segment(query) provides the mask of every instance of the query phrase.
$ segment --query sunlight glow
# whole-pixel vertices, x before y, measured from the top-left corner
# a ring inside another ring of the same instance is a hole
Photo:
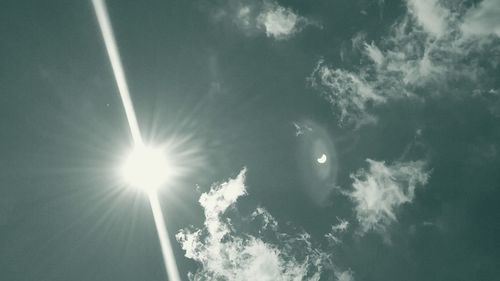
[[[141,190],[150,191],[155,190],[167,182],[169,175],[169,171],[173,169],[161,149],[153,147],[149,147],[142,145],[137,145],[129,154],[121,168],[121,174],[125,181],[132,186]]]

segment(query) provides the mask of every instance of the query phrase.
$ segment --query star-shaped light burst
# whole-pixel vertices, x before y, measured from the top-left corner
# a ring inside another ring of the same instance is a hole
[[[150,147],[143,145],[136,145],[129,153],[120,169],[121,175],[125,181],[133,187],[149,192],[153,192],[167,182],[169,178],[169,172],[173,170],[174,168],[168,160],[161,148],[154,147]]]
[[[124,73],[116,43],[104,0],[92,0],[95,11],[113,71],[120,95],[124,108],[134,144],[121,169],[122,176],[128,184],[143,191],[147,192],[153,215],[162,251],[167,276],[170,281],[181,281],[172,249],[157,193],[158,188],[166,184],[173,172],[174,168],[169,161],[162,149],[147,145],[143,142]]]

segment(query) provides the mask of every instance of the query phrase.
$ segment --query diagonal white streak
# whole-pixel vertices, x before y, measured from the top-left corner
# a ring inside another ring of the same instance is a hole
[[[93,4],[98,21],[102,34],[113,71],[124,108],[131,132],[132,138],[136,144],[142,144],[142,139],[129,91],[119,53],[106,7],[103,0],[92,0]]]
[[[163,215],[158,197],[156,192],[153,191],[148,193],[151,207],[156,226],[157,231],[160,242],[163,258],[164,256],[164,262],[168,277],[169,281],[181,281],[177,267],[177,266],[168,235],[168,231],[164,222],[165,221]]]
[[[143,145],[142,139],[129,91],[123,68],[111,25],[106,7],[103,0],[92,0],[92,1],[108,54],[120,95],[123,104],[133,140],[135,145]],[[170,241],[158,197],[156,192],[153,191],[148,193],[150,203],[159,239],[166,271],[169,281],[181,281]]]

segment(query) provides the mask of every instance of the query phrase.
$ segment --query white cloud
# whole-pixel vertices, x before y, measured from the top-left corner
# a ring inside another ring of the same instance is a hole
[[[302,135],[306,132],[312,132],[313,130],[308,124],[304,123],[301,122],[300,124],[296,122],[292,122],[293,125],[295,129],[295,135],[298,136]]]
[[[483,35],[493,33],[492,26],[500,27],[499,17],[488,17],[486,9],[492,11],[496,9],[500,11],[500,0],[486,0],[477,7],[467,10],[461,1],[419,0],[407,0],[408,15],[395,24],[391,32],[380,41],[385,49],[387,69],[379,71],[378,76],[385,77],[392,75],[400,75],[403,88],[409,93],[413,93],[424,87],[430,86],[437,92],[446,87],[449,81],[454,81],[458,80],[474,82],[482,75],[482,66],[476,62],[481,55],[487,56],[494,52],[495,48],[489,48],[496,43],[483,40],[484,38],[472,38],[460,31],[477,28],[480,24],[474,20],[479,14],[484,15],[484,25],[482,31],[474,30],[475,34]]]
[[[200,267],[196,272],[188,274],[190,280],[266,281],[313,280],[319,280],[322,274],[336,275],[331,259],[331,255],[317,248],[314,248],[309,235],[303,231],[294,235],[278,232],[278,222],[263,208],[259,207],[247,218],[242,218],[243,223],[259,223],[254,232],[241,232],[238,223],[228,217],[230,211],[235,205],[240,197],[246,194],[245,177],[246,172],[244,168],[237,177],[221,184],[212,186],[209,192],[202,194],[199,201],[205,212],[205,220],[204,227],[199,229],[185,229],[177,233],[176,237],[185,252],[186,257],[198,262]],[[244,229],[253,229],[246,225]],[[261,237],[267,237],[267,242]]]
[[[323,60],[320,60],[310,77],[308,79],[313,87],[317,88],[328,102],[332,104],[338,115],[340,123],[353,123],[357,126],[376,121],[374,117],[368,113],[367,109],[370,103],[375,104],[383,103],[387,100],[382,96],[377,94],[369,83],[362,77],[356,74],[344,70],[331,68],[325,64]]]
[[[246,193],[244,184],[246,169],[243,169],[236,178],[222,184],[216,189],[211,189],[210,192],[202,194],[199,200],[200,204],[205,210],[206,224],[208,231],[211,235],[216,236],[215,239],[221,239],[226,233],[228,231],[219,219],[219,215],[225,211],[230,206],[235,203],[238,198]]]
[[[354,279],[352,271],[348,270],[343,272],[342,272],[339,274],[337,274],[336,279],[338,281],[354,281]]]
[[[360,32],[356,34],[351,38],[351,44],[353,48],[359,48],[365,44],[366,37],[366,33],[362,32]]]
[[[444,8],[440,5],[438,0],[407,0],[407,3],[409,10],[417,20],[419,24],[423,27],[425,31],[431,34],[436,37],[440,37],[444,35],[447,31],[448,23],[447,25],[447,20],[449,16],[449,11]]]
[[[349,225],[349,222],[346,220],[342,219],[338,219],[339,223],[337,225],[333,225],[332,228],[332,232],[345,232],[347,229]]]
[[[346,220],[336,218],[340,221],[336,225],[332,225],[331,230],[330,232],[325,235],[325,237],[329,243],[330,245],[334,246],[341,243],[343,241],[338,236],[346,232],[349,226],[349,222]]]
[[[465,35],[468,36],[474,37],[478,35],[485,35],[494,34],[500,37],[500,0],[483,0],[478,6],[469,10],[466,14],[461,28]]]
[[[228,19],[238,26],[246,35],[254,35],[264,33],[269,37],[277,40],[281,40],[290,38],[309,25],[318,25],[295,12],[291,8],[282,6],[275,0],[228,0],[222,2],[227,5],[221,6],[217,6],[212,13],[215,20],[218,21]]]
[[[351,175],[351,177],[354,181],[352,186],[354,190],[348,194],[355,204],[356,217],[359,222],[363,232],[371,230],[384,231],[388,225],[397,220],[396,211],[402,205],[413,201],[415,194],[415,190],[418,186],[425,185],[429,178],[429,173],[424,170],[425,163],[423,161],[407,162],[398,162],[391,165],[387,165],[383,162],[367,159],[369,166],[369,171],[362,169]]]
[[[377,66],[381,66],[383,64],[384,60],[384,56],[380,50],[373,42],[371,44],[367,44],[365,41],[364,45],[366,53],[366,54]]]
[[[245,27],[250,27],[252,23],[251,16],[251,8],[248,6],[242,6],[237,12],[237,18],[240,23]]]
[[[279,6],[276,2],[269,2],[264,4],[264,9],[258,17],[258,22],[263,26],[268,37],[273,37],[276,39],[285,39],[289,37],[302,29],[307,22],[305,18],[301,17],[296,14],[290,9]]]
[[[495,79],[487,73],[493,73],[500,63],[500,43],[489,35],[498,33],[500,25],[500,17],[494,17],[500,9],[499,0],[485,0],[476,7],[468,9],[459,1],[419,0],[407,0],[407,13],[392,26],[387,34],[376,43],[366,44],[366,35],[362,32],[356,33],[352,39],[352,54],[361,54],[361,61],[349,61],[348,50],[341,49],[342,62],[351,64],[352,70],[327,67],[321,59],[308,80],[332,104],[341,124],[350,123],[357,127],[377,120],[371,109],[396,99],[409,98],[420,100],[437,95],[448,94],[456,81],[467,83],[472,87],[478,87],[485,91],[494,86],[490,81]],[[461,92],[454,90],[453,95],[470,94],[470,90]],[[359,56],[354,55],[350,57],[359,60]]]

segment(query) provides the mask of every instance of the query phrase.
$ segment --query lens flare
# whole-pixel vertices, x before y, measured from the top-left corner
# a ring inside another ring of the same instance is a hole
[[[144,146],[142,139],[132,101],[130,97],[129,91],[125,75],[109,18],[105,3],[101,0],[92,0],[98,22],[104,41],[124,108],[131,133],[134,143],[134,147],[127,158],[122,168],[122,175],[129,184],[133,186],[147,191],[159,239],[166,271],[169,281],[181,281],[172,249],[157,193],[157,189],[166,183],[172,170],[163,152],[157,148]]]
[[[106,6],[103,0],[94,0],[92,1],[106,48],[110,61],[121,99],[123,104],[127,119],[133,139],[136,144],[142,143],[142,140],[136,116],[130,96],[128,85],[121,61],[120,56],[107,10]]]
[[[163,258],[164,263],[169,281],[181,281],[178,270],[174,254],[173,253],[171,244],[168,236],[168,232],[163,215],[158,197],[156,192],[148,192],[149,200],[151,207],[159,239],[162,252]]]
[[[133,187],[141,190],[154,191],[168,181],[169,177],[169,171],[173,170],[173,168],[168,161],[161,149],[153,147],[149,147],[141,145],[138,145],[130,152],[121,168],[121,175],[125,181]]]

